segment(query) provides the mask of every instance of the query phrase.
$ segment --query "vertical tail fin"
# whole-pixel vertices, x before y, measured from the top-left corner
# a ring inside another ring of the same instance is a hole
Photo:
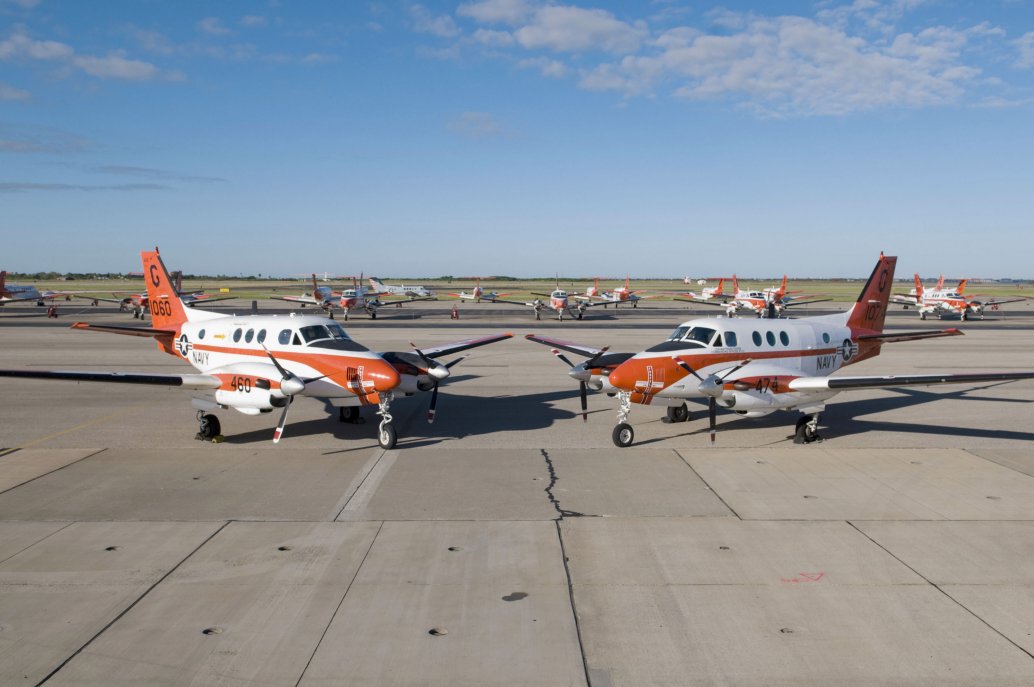
[[[944,281],[944,276],[940,275],[934,287],[934,291],[939,291],[943,289]]]
[[[2,291],[5,287],[7,271],[3,270],[4,271],[0,271],[0,291]]]
[[[962,295],[965,289],[969,279],[962,279],[959,283],[958,287],[956,289],[956,294]]]
[[[162,329],[177,330],[181,324],[189,319],[186,310],[164,265],[157,248],[153,251],[143,251],[141,255],[148,298],[148,305],[152,318],[153,328]]]
[[[878,261],[874,269],[852,309],[847,314],[847,325],[853,330],[864,330],[882,332],[892,286],[897,257],[893,256],[885,256],[881,253]]]
[[[915,293],[917,302],[921,302],[924,296],[925,291],[921,280],[917,272],[914,275]],[[939,287],[935,287],[936,290]]]
[[[781,285],[775,294],[780,298],[786,295],[787,285],[787,276],[785,273],[782,279]]]

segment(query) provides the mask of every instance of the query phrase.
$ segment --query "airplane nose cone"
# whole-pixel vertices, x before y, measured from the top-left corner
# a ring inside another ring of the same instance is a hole
[[[399,375],[395,368],[386,361],[380,360],[373,364],[369,373],[369,377],[374,383],[374,387],[377,392],[385,392],[393,390],[399,385],[401,380]]]
[[[634,387],[637,376],[637,369],[639,365],[633,358],[619,365],[609,374],[608,379],[611,385],[623,391],[631,391]]]

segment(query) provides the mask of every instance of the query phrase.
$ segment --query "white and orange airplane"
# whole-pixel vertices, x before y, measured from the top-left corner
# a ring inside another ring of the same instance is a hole
[[[798,410],[804,414],[796,424],[795,443],[808,443],[818,439],[818,421],[827,401],[841,391],[877,388],[1032,379],[1034,372],[956,373],[873,376],[830,376],[843,367],[878,355],[883,344],[962,334],[958,329],[895,333],[882,331],[897,258],[881,256],[852,309],[844,313],[788,320],[694,319],[679,325],[666,341],[638,353],[609,353],[603,349],[532,335],[525,338],[551,347],[554,354],[571,367],[569,374],[579,381],[584,419],[587,388],[605,391],[619,398],[618,422],[611,435],[616,446],[631,446],[635,432],[627,420],[633,403],[667,405],[670,422],[688,420],[687,398],[700,398],[708,401],[711,438],[714,442],[718,404],[746,417],[760,417],[778,410]],[[585,356],[589,359],[575,366],[559,351],[563,350]]]
[[[509,293],[485,292],[481,285],[481,278],[477,277],[475,285],[469,294],[464,289],[457,293],[452,293],[448,294],[463,300],[472,300],[477,303],[485,300],[492,302],[503,297],[510,295]]]
[[[610,291],[601,291],[599,285],[599,277],[595,278],[593,286],[587,288],[584,294],[575,294],[570,296],[576,300],[592,302],[606,306],[614,304],[616,308],[619,303],[631,303],[633,308],[637,307],[639,301],[648,297],[640,295],[641,291],[633,291],[630,287],[630,279],[626,274],[626,281],[624,286],[615,288]]]
[[[581,320],[586,310],[591,307],[604,305],[603,301],[593,302],[582,300],[572,304],[572,296],[566,291],[558,287],[549,294],[534,292],[531,295],[540,296],[532,301],[513,301],[496,298],[492,299],[492,303],[503,303],[530,307],[535,311],[535,320],[540,320],[542,313],[548,310],[556,313],[559,320],[563,321],[565,313],[574,318]]]
[[[944,276],[940,277],[935,288],[926,291],[918,274],[914,274],[914,287],[909,294],[894,294],[891,298],[891,302],[902,305],[906,309],[914,306],[924,321],[929,314],[942,318],[946,316],[958,317],[963,320],[968,320],[975,315],[982,319],[985,308],[989,306],[996,311],[1003,304],[1029,300],[1023,297],[982,301],[964,294],[968,279],[962,279],[955,289],[943,289]]]
[[[733,296],[724,293],[724,278],[720,278],[716,287],[704,287],[699,294],[691,291],[683,294],[690,297],[689,302],[694,302],[716,300],[724,302]],[[687,299],[676,298],[675,300],[681,300],[686,301]]]
[[[791,296],[787,290],[787,276],[784,274],[780,287],[740,290],[737,276],[733,274],[732,278],[733,284],[733,294],[726,297],[719,293],[712,292],[711,299],[690,299],[674,298],[680,301],[697,303],[725,308],[727,317],[732,317],[742,311],[748,312],[757,317],[779,317],[786,308],[796,305],[804,305],[828,301],[832,299],[809,296]],[[720,298],[721,302],[711,302],[716,296]]]
[[[439,383],[450,376],[450,370],[462,357],[443,364],[435,359],[512,337],[510,333],[496,334],[413,351],[377,353],[352,340],[339,324],[319,316],[237,316],[187,308],[175,290],[157,249],[142,253],[152,328],[75,323],[75,329],[155,338],[159,349],[196,367],[198,374],[151,374],[103,372],[0,370],[0,377],[11,377],[158,385],[213,393],[212,398],[194,397],[193,404],[198,411],[199,439],[211,439],[220,434],[220,423],[211,410],[231,408],[250,416],[282,409],[273,438],[275,444],[282,436],[291,404],[296,396],[322,397],[338,408],[341,421],[359,422],[359,407],[374,406],[381,417],[377,441],[385,450],[394,447],[398,438],[389,408],[397,393],[408,395],[421,391],[432,391],[427,421],[434,420]]]
[[[376,319],[378,309],[388,305],[400,307],[405,303],[419,301],[434,300],[434,297],[410,297],[393,301],[383,301],[379,298],[383,293],[376,293],[359,284],[360,278],[353,277],[353,287],[335,291],[331,286],[322,286],[317,283],[316,275],[312,274],[313,291],[299,296],[272,296],[276,300],[297,303],[303,307],[307,305],[314,305],[319,307],[332,318],[336,307],[343,311],[346,322],[351,311],[363,311],[372,319]]]
[[[147,291],[142,293],[112,292],[113,298],[97,296],[92,293],[82,292],[73,295],[90,300],[97,306],[98,301],[115,303],[119,305],[121,312],[131,312],[134,318],[143,319],[150,312]],[[200,290],[186,293],[182,291],[182,272],[177,270],[171,274],[175,291],[187,307],[192,307],[200,302],[208,303],[220,301],[236,299],[234,295],[219,296]]]

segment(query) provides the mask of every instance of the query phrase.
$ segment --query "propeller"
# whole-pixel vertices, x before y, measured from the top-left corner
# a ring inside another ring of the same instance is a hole
[[[444,365],[432,359],[426,355],[410,341],[411,346],[427,367],[428,374],[433,380],[432,394],[427,416],[427,420],[429,424],[433,423],[435,418],[439,383],[450,375],[450,368],[464,358],[462,357],[458,358]]]
[[[732,368],[722,376],[712,374],[705,378],[701,377],[693,368],[684,361],[673,355],[673,360],[678,366],[694,376],[699,380],[698,390],[709,399],[708,406],[710,440],[713,444],[716,439],[716,418],[717,400],[724,392],[724,380],[746,365],[750,363],[752,359],[747,359]]]
[[[584,422],[587,422],[587,384],[591,376],[590,370],[593,364],[598,359],[610,348],[605,347],[582,363],[575,365],[559,350],[554,348],[549,351],[570,368],[569,375],[579,381],[579,390],[581,413]]]
[[[274,432],[273,442],[278,443],[285,427],[289,409],[295,395],[303,392],[307,383],[325,378],[330,375],[325,375],[309,379],[300,378],[284,368],[263,344],[263,348],[271,361],[281,375],[280,389],[286,398],[286,403],[280,416],[277,427]]]

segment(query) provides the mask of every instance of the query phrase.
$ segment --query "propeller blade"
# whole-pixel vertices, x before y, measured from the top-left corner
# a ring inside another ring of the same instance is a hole
[[[672,359],[678,366],[694,376],[700,381],[703,382],[704,380],[693,368],[683,361],[677,357],[673,356]]]
[[[743,367],[752,362],[752,359],[748,358],[734,367],[730,370],[718,378],[723,381]]]
[[[465,359],[466,356],[461,356],[445,364],[445,368],[451,369],[455,365]]]
[[[551,349],[551,353],[555,356],[562,362],[572,368],[574,367],[574,364],[561,352],[557,349]]]
[[[716,415],[717,401],[715,397],[710,397],[709,402],[709,418],[710,440],[713,445],[716,439]]]
[[[290,373],[279,363],[268,349],[262,344],[263,349],[271,361],[280,373],[282,378],[285,379],[292,377],[291,373]]]
[[[436,382],[433,387],[432,394],[427,416],[427,420],[430,425],[434,422],[436,413],[436,406],[438,394],[438,383]]]
[[[293,396],[288,396],[286,404],[282,412],[276,429],[274,433],[273,442],[277,443],[280,441],[287,419],[289,409],[293,400]]]
[[[594,355],[586,361],[585,368],[590,368],[593,364],[609,350],[609,346],[606,346],[601,349]]]
[[[587,384],[583,381],[579,382],[580,399],[583,422],[587,422]]]

